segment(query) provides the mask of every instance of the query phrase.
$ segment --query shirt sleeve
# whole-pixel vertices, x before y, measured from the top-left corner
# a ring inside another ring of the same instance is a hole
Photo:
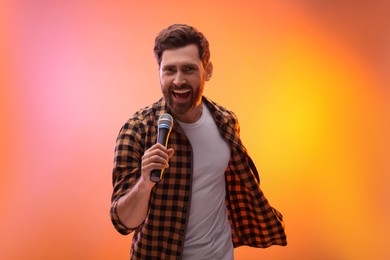
[[[119,133],[116,142],[114,154],[114,160],[112,177],[113,187],[113,191],[111,199],[111,205],[110,214],[111,220],[116,230],[123,235],[129,234],[138,228],[129,228],[124,225],[119,218],[116,207],[119,199],[121,197],[131,190],[140,176],[140,166],[143,153],[139,129],[130,119],[122,128]]]
[[[113,202],[111,207],[110,214],[112,222],[115,228],[119,233],[123,235],[127,235],[134,231],[137,228],[129,228],[122,223],[118,216],[116,208],[116,205],[118,201],[117,200]]]

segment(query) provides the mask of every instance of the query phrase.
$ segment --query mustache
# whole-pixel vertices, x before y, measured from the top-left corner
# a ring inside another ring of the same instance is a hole
[[[170,87],[172,90],[188,89],[192,89],[192,86],[188,84],[185,84],[177,85],[173,83],[172,83]]]

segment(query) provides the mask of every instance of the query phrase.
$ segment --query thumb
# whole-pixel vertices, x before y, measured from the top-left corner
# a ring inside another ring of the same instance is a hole
[[[171,148],[167,150],[168,154],[168,157],[165,168],[168,168],[169,166],[169,162],[168,164],[169,159],[173,156],[174,152],[175,151]]]
[[[169,159],[173,156],[174,152],[175,151],[171,148],[169,148],[168,151],[168,159]]]

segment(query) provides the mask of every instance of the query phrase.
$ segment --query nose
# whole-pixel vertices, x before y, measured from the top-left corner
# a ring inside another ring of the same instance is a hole
[[[176,74],[174,79],[173,82],[176,86],[180,86],[185,83],[186,83],[186,79],[184,73],[180,72],[179,70]]]

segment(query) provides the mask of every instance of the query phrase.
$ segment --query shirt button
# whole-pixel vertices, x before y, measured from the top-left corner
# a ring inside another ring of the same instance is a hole
[[[188,207],[184,207],[183,210],[184,213],[187,213],[188,211]]]
[[[180,234],[184,234],[184,229],[180,229]]]

